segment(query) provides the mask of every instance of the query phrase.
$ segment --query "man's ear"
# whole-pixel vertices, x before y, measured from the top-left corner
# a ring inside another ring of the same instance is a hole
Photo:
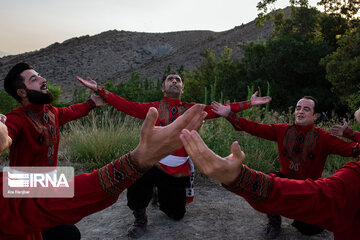
[[[314,116],[314,122],[320,117],[320,113],[315,113]]]
[[[28,97],[27,96],[27,94],[25,89],[17,89],[17,93],[19,97],[20,96],[22,98]]]

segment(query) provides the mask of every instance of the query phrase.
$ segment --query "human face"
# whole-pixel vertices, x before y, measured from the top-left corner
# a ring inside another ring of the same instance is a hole
[[[355,118],[360,125],[360,107],[354,114]]]
[[[47,80],[39,75],[35,70],[31,69],[28,69],[24,71],[20,74],[23,77],[25,86],[28,90],[32,90],[39,91],[43,93],[47,93],[49,91],[46,86]]]
[[[171,98],[179,98],[180,96],[183,92],[183,83],[181,78],[179,75],[171,74],[172,75],[168,75],[164,82],[164,84],[162,88],[162,90],[164,94],[164,96]]]
[[[301,126],[307,126],[313,124],[318,117],[318,114],[314,114],[314,108],[315,104],[313,100],[307,99],[300,99],[297,104],[296,106],[295,113],[295,124]]]
[[[26,92],[26,96],[29,102],[33,104],[41,105],[51,103],[53,100],[53,96],[51,92],[47,89],[46,83],[47,83],[46,79],[40,76],[35,70],[31,69],[27,70],[26,70],[20,74],[24,79],[24,83],[26,87],[25,92]]]

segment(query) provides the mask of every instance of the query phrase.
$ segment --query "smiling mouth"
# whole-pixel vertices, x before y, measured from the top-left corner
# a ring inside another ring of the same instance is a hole
[[[40,90],[47,90],[47,88],[46,84],[43,84],[40,88]]]

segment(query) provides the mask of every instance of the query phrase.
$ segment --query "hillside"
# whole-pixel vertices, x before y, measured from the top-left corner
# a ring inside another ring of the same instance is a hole
[[[223,51],[225,46],[233,48],[233,59],[240,59],[243,54],[242,50],[237,46],[239,43],[258,40],[262,41],[269,37],[273,28],[272,23],[268,22],[262,27],[256,28],[254,21],[223,32],[201,31],[189,31],[162,33],[150,33],[132,32],[112,30],[92,36],[85,36],[73,38],[60,43],[55,43],[45,48],[35,51],[17,55],[7,56],[0,58],[0,88],[3,88],[3,80],[8,70],[15,64],[22,61],[32,64],[39,73],[49,81],[61,86],[63,98],[67,99],[71,97],[75,85],[79,86],[74,77],[76,75],[84,77],[90,76],[101,84],[111,77],[117,82],[128,80],[132,72],[136,71],[142,76],[155,80],[160,78],[168,65],[175,69],[182,65],[188,71],[201,64],[201,53],[208,48],[212,48],[218,57]]]

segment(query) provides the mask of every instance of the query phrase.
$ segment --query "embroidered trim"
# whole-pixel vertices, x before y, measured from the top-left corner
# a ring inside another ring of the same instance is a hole
[[[240,116],[236,115],[233,111],[230,111],[229,115],[226,118],[233,126],[237,131],[242,131],[241,127],[239,125],[240,120]]]
[[[95,103],[92,99],[88,99],[85,103],[88,105],[89,109],[89,111],[95,108],[96,108],[96,104]]]
[[[235,194],[240,195],[245,192],[247,193],[251,193],[251,196],[246,200],[256,203],[265,200],[269,198],[272,187],[272,182],[270,176],[267,175],[261,172],[258,172],[249,168],[245,165],[243,165],[239,175],[235,181],[230,185],[222,185],[227,189]]]
[[[104,191],[111,196],[115,197],[141,177],[145,171],[139,167],[132,161],[130,153],[124,155],[118,159],[106,165],[99,170],[98,175],[100,183]]]
[[[285,134],[283,141],[283,144],[286,150],[287,151],[282,151],[287,154],[287,157],[291,160],[302,163],[305,163],[311,153],[311,151],[315,148],[319,134],[317,130],[314,128],[311,129],[306,132],[302,146],[302,148],[298,151],[301,152],[301,157],[297,154],[293,152],[297,137],[299,136],[298,133],[298,128],[294,125],[290,127],[289,127]]]
[[[352,151],[353,157],[357,157],[359,160],[360,154],[360,144],[358,143],[357,142],[355,146],[354,144]]]
[[[164,99],[161,99],[158,109],[159,115],[160,124],[161,126],[165,126],[171,123],[171,121],[174,121],[179,115],[180,117],[183,113],[189,109],[189,106],[185,104],[181,103],[178,106],[174,105],[176,107],[178,112],[177,117],[174,116],[177,114],[173,114],[172,119],[170,119],[170,108],[169,110],[170,103]]]
[[[94,92],[98,95],[100,96],[105,100],[108,98],[109,92],[102,87],[101,86],[97,86],[97,90],[95,91]]]
[[[355,137],[356,133],[355,131],[347,127],[344,131],[343,134],[343,136],[354,141],[355,141]]]
[[[238,102],[237,104],[239,105],[240,111],[242,111],[252,107],[251,102],[251,100],[247,100],[249,101]]]

